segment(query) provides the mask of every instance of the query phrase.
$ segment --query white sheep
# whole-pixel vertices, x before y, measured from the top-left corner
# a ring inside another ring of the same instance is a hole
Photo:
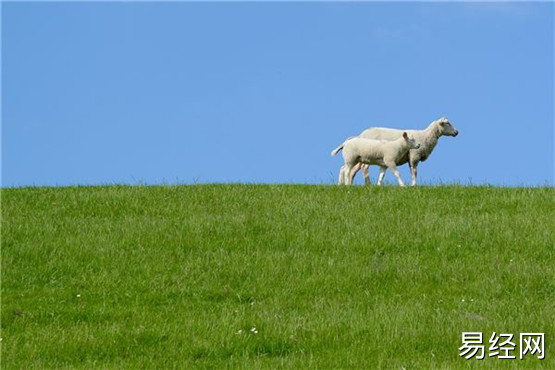
[[[396,167],[396,165],[400,159],[407,155],[409,149],[417,149],[421,146],[413,138],[408,136],[407,132],[403,132],[401,137],[393,141],[369,139],[358,137],[348,139],[341,145],[332,151],[331,156],[335,155],[341,150],[343,150],[344,165],[341,170],[340,182],[351,186],[355,171],[352,170],[361,162],[368,165],[373,164],[380,166],[380,177],[389,167],[398,180],[400,186],[405,186]]]
[[[415,187],[417,178],[417,169],[418,163],[426,160],[431,154],[441,136],[452,136],[454,137],[458,135],[458,130],[451,124],[447,118],[443,117],[434,121],[424,130],[402,130],[378,127],[368,129],[362,132],[359,137],[378,140],[395,140],[402,136],[405,131],[421,145],[419,149],[412,149],[395,164],[399,165],[409,163],[411,171],[411,185]],[[365,182],[369,184],[370,180],[368,169],[369,165],[360,163],[353,168],[353,178],[361,167]],[[381,171],[376,185],[381,185],[386,171]],[[340,174],[340,180],[342,175]]]

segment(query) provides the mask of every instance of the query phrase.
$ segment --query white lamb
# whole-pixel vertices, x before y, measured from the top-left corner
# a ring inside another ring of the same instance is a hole
[[[344,165],[341,170],[340,175],[340,183],[351,185],[355,173],[354,169],[360,162],[368,165],[373,164],[380,166],[380,177],[389,167],[398,180],[400,186],[405,186],[400,176],[396,166],[400,159],[407,155],[410,149],[419,149],[421,144],[417,144],[414,138],[408,136],[407,132],[403,132],[401,137],[392,141],[368,139],[359,137],[351,138],[347,139],[344,143],[332,151],[331,156],[335,155],[341,150],[343,150]]]
[[[419,149],[412,149],[395,164],[402,165],[408,162],[411,170],[411,185],[415,187],[417,178],[417,167],[419,163],[425,161],[431,154],[441,136],[449,136],[456,137],[459,131],[451,124],[447,118],[443,117],[434,121],[424,130],[401,130],[388,128],[378,127],[368,129],[362,132],[358,137],[380,140],[395,140],[399,138],[406,132],[417,141],[421,145]],[[361,167],[365,182],[369,184],[370,180],[368,169],[369,165],[360,163],[354,167],[352,176],[353,178]],[[386,171],[381,171],[376,185],[381,185]],[[340,183],[342,176],[340,172]]]

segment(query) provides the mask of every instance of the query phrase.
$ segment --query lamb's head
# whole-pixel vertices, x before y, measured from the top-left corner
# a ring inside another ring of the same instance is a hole
[[[403,137],[406,142],[407,142],[409,150],[410,149],[418,149],[420,148],[420,144],[416,142],[414,138],[408,136],[407,132],[403,132]]]
[[[439,136],[443,135],[456,137],[458,135],[458,131],[450,122],[446,117],[443,117],[436,121],[435,122],[437,123],[438,131],[440,135]]]

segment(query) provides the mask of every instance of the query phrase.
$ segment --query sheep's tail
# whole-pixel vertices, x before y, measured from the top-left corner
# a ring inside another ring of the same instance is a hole
[[[331,152],[331,156],[335,156],[338,152],[342,150],[344,146],[344,143],[342,144],[336,148]]]
[[[331,152],[331,156],[335,156],[338,152],[342,150],[346,142],[351,139],[355,137],[354,136],[346,139],[341,145],[336,148]]]

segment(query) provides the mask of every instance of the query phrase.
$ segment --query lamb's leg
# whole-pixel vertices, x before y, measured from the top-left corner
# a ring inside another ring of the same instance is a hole
[[[371,185],[371,181],[369,175],[369,165],[365,164],[362,164],[361,166],[364,179],[365,184],[370,185]]]
[[[344,181],[345,166],[342,166],[340,169],[338,181],[338,185],[343,185],[345,180]]]
[[[352,172],[351,179],[351,183],[356,175],[360,169],[362,164],[361,163],[357,163],[353,165],[351,170]]]
[[[400,176],[399,172],[394,164],[390,165],[389,166],[390,169],[396,177],[398,181],[399,185],[399,186],[404,187],[405,185]]]
[[[349,174],[349,185],[352,185],[354,178],[356,174],[360,168],[361,167],[357,164],[355,164],[355,165],[351,167]]]
[[[345,165],[344,164],[341,168],[339,178],[339,185],[347,185],[348,169],[349,168]]]
[[[345,164],[345,174],[344,172],[345,184],[347,185],[351,185],[352,183],[352,178],[351,174],[353,169],[353,166],[348,166],[350,165]]]
[[[378,186],[381,186],[383,179],[385,175],[385,173],[387,169],[388,168],[384,166],[380,166],[380,170],[379,177],[377,183]]]
[[[417,174],[417,167],[418,163],[416,162],[414,163],[412,163],[410,167],[411,167],[411,186],[416,186]]]

